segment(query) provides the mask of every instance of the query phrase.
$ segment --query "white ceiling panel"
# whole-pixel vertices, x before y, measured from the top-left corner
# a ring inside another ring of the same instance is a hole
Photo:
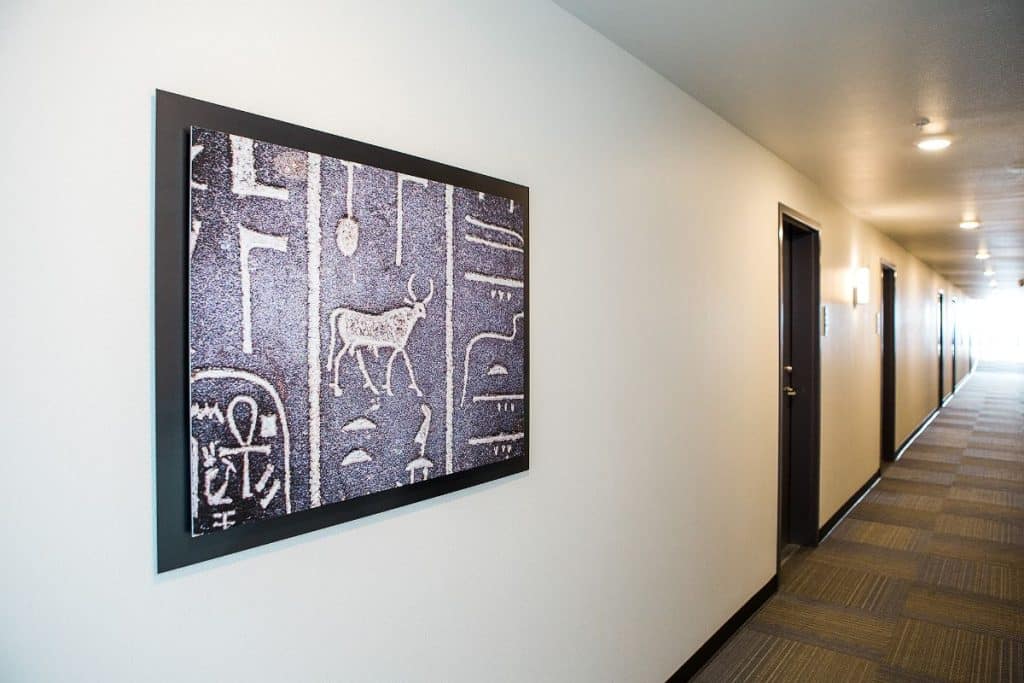
[[[887,233],[975,297],[990,292],[983,263],[973,257],[980,245],[987,247],[1002,287],[1009,287],[1024,275],[1024,0],[998,2],[786,0],[747,2],[648,0],[556,0],[560,5],[643,61],[801,171],[854,212]],[[946,151],[924,154],[913,145],[923,133],[914,123],[923,117],[932,121],[923,131],[950,136],[953,143]],[[983,225],[971,233],[958,228],[960,220],[974,215]]]

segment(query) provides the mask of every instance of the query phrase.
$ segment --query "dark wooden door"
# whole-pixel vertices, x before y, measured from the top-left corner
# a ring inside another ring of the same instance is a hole
[[[788,396],[793,366],[792,331],[793,325],[792,306],[793,302],[792,269],[792,238],[788,231],[784,236],[782,247],[782,313],[781,317],[782,333],[782,370],[781,379],[783,395],[780,406],[780,462],[779,507],[780,545],[784,547],[792,542],[790,537],[791,519],[791,417],[792,397]]]
[[[944,385],[944,377],[945,373],[944,358],[944,293],[938,293],[938,338],[937,342],[938,356],[938,397],[937,408],[941,408],[945,396]]]
[[[817,542],[818,525],[820,414],[819,391],[820,380],[819,365],[819,237],[817,231],[787,216],[784,220],[781,250],[780,339],[782,346],[780,376],[780,487],[779,530],[780,550],[788,544],[813,545]]]
[[[952,328],[951,343],[951,393],[955,391],[958,379],[957,364],[957,354],[958,346],[957,331],[958,315],[957,298],[952,298],[950,310]]]
[[[896,334],[895,311],[895,296],[896,272],[892,267],[882,265],[882,300],[881,323],[882,350],[881,407],[881,458],[886,461],[892,461],[895,456],[895,395],[896,383],[895,362]]]

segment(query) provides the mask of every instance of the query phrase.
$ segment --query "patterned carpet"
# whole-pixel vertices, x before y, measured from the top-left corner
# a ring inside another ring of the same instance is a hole
[[[782,568],[779,593],[769,600],[703,669],[695,681],[1024,681],[1024,373],[1014,367],[982,366],[898,462],[885,468],[880,482],[818,548],[801,550]]]

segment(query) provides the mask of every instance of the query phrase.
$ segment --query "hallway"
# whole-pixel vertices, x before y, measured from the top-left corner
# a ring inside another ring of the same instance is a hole
[[[700,681],[776,680],[781,681],[814,680],[845,681],[898,680],[1024,681],[1024,368],[982,366],[896,463],[886,467],[881,480],[818,548],[802,550],[785,565],[780,576],[780,588],[697,676]]]

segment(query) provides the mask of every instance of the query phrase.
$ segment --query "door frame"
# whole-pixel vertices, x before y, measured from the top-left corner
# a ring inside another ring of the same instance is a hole
[[[777,446],[778,459],[777,470],[777,479],[776,569],[780,570],[782,557],[782,465],[784,400],[783,389],[787,381],[784,365],[784,267],[785,225],[787,221],[793,223],[813,236],[814,256],[812,260],[813,273],[812,278],[813,319],[816,343],[812,345],[812,388],[813,396],[811,401],[812,425],[811,446],[813,451],[810,475],[811,485],[806,492],[810,519],[806,520],[802,532],[806,546],[816,546],[819,539],[820,496],[821,372],[821,343],[822,333],[820,285],[821,263],[821,228],[818,222],[779,202],[777,220],[777,270],[778,286],[777,299],[778,347],[777,351],[778,369],[777,399],[778,403]]]
[[[938,312],[938,337],[937,342],[938,350],[938,396],[937,409],[942,409],[946,396],[944,391],[945,375],[945,310],[946,306],[945,299],[945,290],[939,289],[937,294]]]
[[[897,358],[896,327],[896,285],[898,278],[898,269],[895,264],[883,258],[880,262],[880,278],[881,282],[880,295],[881,305],[879,313],[879,317],[881,344],[881,380],[880,384],[881,396],[880,429],[880,462],[893,462],[897,451],[896,436],[896,397],[897,379],[896,364]],[[892,320],[887,322],[885,312],[886,303],[885,296],[885,270],[890,270],[893,274],[893,301]],[[892,378],[891,397],[886,394],[886,350],[892,351]],[[890,410],[893,424],[891,443],[886,444],[886,435],[885,424],[887,401],[891,398]],[[889,350],[886,340],[891,325],[892,331],[892,344]]]
[[[957,373],[957,322],[958,298],[954,295],[950,300],[950,317],[952,330],[951,331],[951,342],[950,346],[951,354],[951,389],[950,396],[956,392],[958,378]]]

